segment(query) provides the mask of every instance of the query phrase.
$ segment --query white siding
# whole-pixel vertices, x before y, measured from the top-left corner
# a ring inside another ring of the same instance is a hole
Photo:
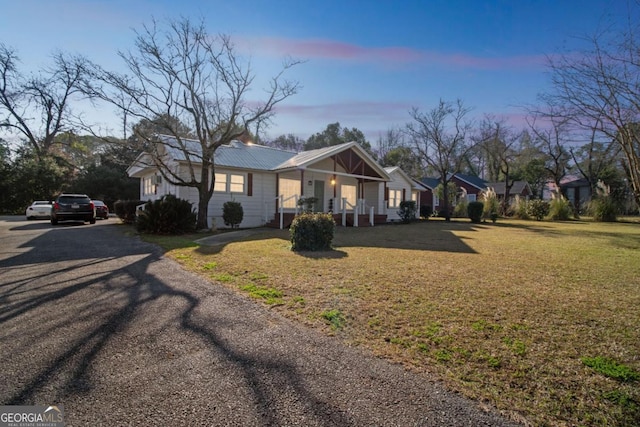
[[[402,200],[402,194],[404,194],[404,200],[411,200],[412,188],[411,183],[406,180],[401,174],[397,172],[393,172],[391,175],[392,180],[386,184],[390,191],[393,190],[398,190],[400,193],[400,197]],[[399,205],[398,203],[398,207],[389,207],[386,209],[387,217],[387,221],[396,221],[400,220],[400,216],[398,215]]]

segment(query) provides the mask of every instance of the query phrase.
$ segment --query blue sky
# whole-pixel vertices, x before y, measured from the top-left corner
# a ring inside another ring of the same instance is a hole
[[[10,1],[4,0],[0,17],[0,42],[17,49],[25,71],[47,65],[52,51],[61,50],[84,55],[107,68],[119,69],[121,64],[116,51],[131,48],[135,29],[155,18],[160,21],[173,17],[204,18],[210,32],[230,34],[243,56],[251,57],[257,84],[250,95],[260,96],[260,85],[279,70],[282,57],[288,54],[307,61],[293,69],[287,76],[300,81],[302,88],[299,93],[280,104],[272,125],[267,132],[270,137],[291,133],[303,138],[325,129],[327,124],[338,121],[343,126],[361,129],[372,144],[389,128],[402,126],[410,120],[408,112],[413,106],[425,111],[436,105],[440,98],[451,101],[461,98],[479,120],[485,113],[505,118],[515,127],[523,126],[523,106],[534,103],[538,94],[550,89],[545,57],[584,49],[586,43],[581,38],[609,25],[617,26],[627,14],[627,0],[596,0],[426,1],[332,1],[237,0],[231,1],[114,0],[110,1],[32,0]],[[114,123],[117,119],[107,107],[97,110],[84,106],[87,117]]]

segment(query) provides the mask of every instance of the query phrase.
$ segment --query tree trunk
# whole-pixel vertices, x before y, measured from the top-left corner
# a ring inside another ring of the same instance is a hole
[[[205,230],[210,228],[208,222],[208,209],[209,203],[213,194],[213,190],[215,181],[215,175],[213,172],[213,166],[210,161],[203,161],[200,177],[200,183],[198,187],[199,200],[198,201],[197,221],[196,228],[198,230]],[[212,170],[210,178],[209,171]]]
[[[210,198],[206,192],[200,191],[199,194],[199,198],[197,215],[197,219],[196,230],[202,230],[209,229],[208,218],[208,206]]]
[[[446,222],[450,222],[451,218],[450,210],[449,206],[450,206],[449,200],[448,181],[446,181],[443,186],[443,200],[445,215],[445,220]]]

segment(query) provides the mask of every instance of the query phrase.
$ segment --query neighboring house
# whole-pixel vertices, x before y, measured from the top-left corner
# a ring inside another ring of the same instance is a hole
[[[466,196],[467,201],[475,201],[480,199],[482,194],[487,188],[485,181],[480,178],[470,175],[456,173],[450,180],[458,187],[461,188]],[[439,178],[425,177],[420,180],[421,184],[427,188],[420,194],[423,201],[423,211],[429,209],[429,205],[434,213],[441,210],[440,200],[437,194],[436,189],[440,183]],[[454,198],[452,194],[452,207]]]
[[[527,181],[514,181],[509,193],[509,198],[508,203],[512,203],[516,195],[526,200],[528,200],[532,195],[532,191]],[[502,182],[486,183],[486,186],[494,190],[498,199],[503,200],[505,196],[505,183],[503,180]]]
[[[464,189],[466,193],[467,197],[467,202],[470,202],[480,200],[482,194],[487,188],[487,183],[482,179],[478,177],[471,175],[461,174],[459,173],[454,175],[451,181],[455,183],[459,187]]]
[[[299,208],[296,202],[302,197],[316,197],[315,212],[333,212],[339,225],[370,225],[396,218],[398,198],[419,198],[420,187],[399,170],[386,171],[358,144],[354,142],[303,152],[299,154],[264,146],[235,141],[217,148],[215,155],[215,189],[209,204],[210,224],[220,228],[225,226],[222,219],[222,208],[225,201],[234,200],[241,203],[245,215],[240,226],[246,228],[268,225],[288,226]],[[140,199],[145,201],[158,199],[167,194],[188,200],[197,208],[198,192],[196,188],[172,185],[159,172],[148,153],[142,153],[127,170],[129,177],[140,178]],[[175,139],[167,136],[158,136],[165,163],[173,172],[185,175],[188,171],[184,153],[176,148]],[[194,158],[199,151],[199,142],[192,140],[184,140],[193,147],[188,150],[190,157]],[[391,193],[394,198],[390,205],[388,197]]]
[[[421,204],[420,200],[421,192],[426,191],[427,188],[407,175],[403,170],[397,167],[388,167],[384,169],[390,177],[391,181],[387,183],[386,195],[387,205],[387,221],[399,221],[401,218],[398,212],[400,209],[400,202],[405,201],[412,200],[416,202],[416,218],[420,218],[420,213],[419,208]]]
[[[439,208],[440,203],[439,198],[437,194],[436,189],[440,182],[437,178],[424,177],[419,181],[425,188],[425,190],[421,192],[420,198],[421,202],[420,208],[421,216],[426,217],[431,216],[433,212],[437,212]]]
[[[564,196],[572,205],[577,212],[582,211],[585,206],[591,199],[591,186],[588,180],[584,178],[580,178],[573,176],[569,176],[562,179],[560,183],[560,191]]]

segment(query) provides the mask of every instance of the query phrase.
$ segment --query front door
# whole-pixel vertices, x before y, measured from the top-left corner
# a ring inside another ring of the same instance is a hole
[[[314,180],[314,197],[318,198],[314,206],[314,212],[324,212],[324,191],[325,181]]]

